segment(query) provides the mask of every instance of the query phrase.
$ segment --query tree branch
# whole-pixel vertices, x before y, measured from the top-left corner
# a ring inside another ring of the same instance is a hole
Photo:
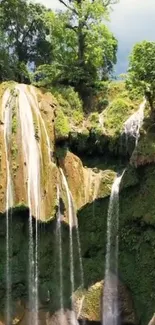
[[[25,30],[25,35],[23,32],[23,37],[21,43],[22,44],[23,44],[27,36],[28,36],[32,29],[34,24],[35,20],[33,20],[28,29],[27,30],[26,32]]]
[[[60,4],[61,2],[65,7],[73,12],[77,15],[78,14],[76,10],[75,9],[71,7],[62,0],[59,0]]]
[[[65,26],[66,28],[71,29],[75,32],[77,33],[77,28],[79,27],[75,26],[71,26],[70,24],[66,24]]]

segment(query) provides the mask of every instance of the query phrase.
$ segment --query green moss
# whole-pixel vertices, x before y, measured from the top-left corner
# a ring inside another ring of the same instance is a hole
[[[102,172],[101,180],[98,193],[98,197],[102,197],[102,198],[110,195],[111,191],[111,189],[115,176],[116,178],[116,173],[114,171],[108,170],[104,170],[106,171]]]
[[[154,133],[152,133],[148,132],[148,133],[142,135],[138,143],[138,145],[134,151],[131,159],[131,163],[135,165],[141,165],[153,162],[155,161],[155,142]]]
[[[80,299],[81,302],[83,299],[83,307],[81,311],[80,318],[83,318],[91,320],[100,321],[100,309],[101,303],[100,305],[103,287],[103,283],[101,282],[102,283],[97,283],[93,286],[89,288],[87,289],[89,290],[83,289],[84,290],[79,289],[79,290],[75,292],[74,298],[75,302],[75,308],[77,311],[78,313],[79,307],[77,304],[77,303]]]
[[[132,103],[132,102],[125,100],[121,98],[118,98],[114,100],[113,101],[109,107],[106,110],[104,114],[104,122],[105,132],[109,134],[114,137],[119,135],[121,133],[123,126],[124,123],[127,119],[134,111],[134,107]]]
[[[83,122],[84,118],[84,116],[83,112],[82,112],[78,110],[79,111],[74,110],[72,113],[73,120],[76,126],[77,125],[78,126],[79,125]]]
[[[65,147],[61,147],[57,146],[55,150],[55,155],[57,159],[64,159],[67,153],[67,148]]]
[[[88,128],[97,128],[99,125],[99,114],[96,112],[92,113],[89,115],[88,121],[90,122],[90,127]]]
[[[67,117],[64,114],[61,109],[58,109],[57,111],[57,115],[55,121],[55,132],[56,140],[60,140],[65,139],[68,137],[70,129]]]
[[[129,165],[124,171],[124,174],[121,182],[120,189],[123,190],[121,189],[137,185],[139,182],[140,181],[138,175],[136,168],[133,167]]]
[[[12,142],[11,151],[12,159],[15,160],[18,154],[18,147],[16,143],[15,142],[15,141]]]

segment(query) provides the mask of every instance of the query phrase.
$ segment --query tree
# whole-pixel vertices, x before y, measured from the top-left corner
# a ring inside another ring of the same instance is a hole
[[[52,32],[50,32],[52,44],[54,44],[53,61],[54,65],[49,68],[46,66],[38,68],[40,72],[42,70],[43,75],[47,77],[47,69],[49,73],[48,81],[50,81],[50,75],[56,76],[58,82],[66,85],[68,84],[75,87],[78,91],[83,99],[88,98],[97,84],[101,80],[107,80],[113,69],[113,66],[116,62],[117,41],[104,22],[109,16],[109,9],[108,4],[112,3],[112,1],[105,1],[106,5],[104,5],[104,1],[100,0],[88,0],[60,1],[67,9],[64,14],[63,12],[54,15],[54,13],[47,13],[46,18],[47,28]]]
[[[30,3],[25,0],[2,0],[0,6],[0,26],[1,32],[7,43],[7,49],[5,45],[5,49],[13,59],[16,69],[16,79],[20,82],[20,68],[22,65],[22,71],[25,64],[25,70],[27,65],[36,66],[46,63],[46,64],[51,62],[52,47],[50,42],[46,39],[48,31],[46,25],[45,27],[44,18],[45,12],[47,11],[45,7],[39,4]],[[1,53],[5,50],[1,47]]]
[[[128,74],[126,82],[128,88],[137,88],[141,89],[143,93],[146,97],[149,102],[152,111],[154,111],[155,109],[155,42],[143,41],[144,42],[137,43],[134,47],[132,52],[130,56],[128,72]]]

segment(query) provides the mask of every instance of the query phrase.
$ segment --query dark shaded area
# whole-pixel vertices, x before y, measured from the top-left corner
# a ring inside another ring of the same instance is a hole
[[[60,309],[60,271],[59,248],[58,225],[56,218],[46,223],[38,222],[38,253],[39,285],[39,298],[44,307],[52,313],[53,313]],[[9,249],[10,272],[12,284],[11,297],[14,302],[21,300],[23,303],[28,302],[28,290],[29,260],[29,211],[27,207],[21,206],[9,211]],[[70,261],[69,242],[69,226],[65,223],[61,222],[62,249],[63,263],[63,285],[64,309],[70,309],[71,305]],[[6,218],[6,214],[1,214],[0,231],[0,313],[3,313],[5,309],[6,295]],[[75,291],[81,284],[81,280],[76,230],[74,227],[73,232],[74,267],[75,275]],[[35,250],[36,221],[34,217],[32,221],[34,250]],[[64,204],[61,199],[61,210],[64,211]]]

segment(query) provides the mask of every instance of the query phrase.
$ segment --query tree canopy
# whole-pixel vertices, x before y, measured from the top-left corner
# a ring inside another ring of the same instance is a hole
[[[30,82],[29,71],[34,73],[33,81],[39,85],[49,86],[58,85],[73,86],[79,93],[83,99],[90,97],[94,90],[101,81],[107,80],[112,73],[114,64],[116,63],[117,41],[107,26],[106,22],[109,18],[110,6],[119,0],[59,0],[64,6],[66,10],[57,12],[47,9],[40,4],[31,2],[27,0],[1,0],[0,7],[0,80],[13,79],[20,82]]]
[[[46,39],[48,31],[44,21],[44,16],[46,11],[47,11],[45,7],[39,4],[30,3],[24,0],[2,0],[0,6],[0,25],[1,35],[3,35],[3,41],[1,44],[1,58],[3,53],[5,53],[3,64],[5,68],[7,56],[9,59],[9,66],[13,73],[14,69],[14,78],[20,81],[21,75],[25,70],[26,73],[26,65],[31,64],[36,67],[42,64],[51,62],[52,47],[50,41],[49,43]],[[1,74],[1,79],[5,78]]]
[[[53,64],[49,67],[45,66],[39,67],[39,74],[46,77],[42,80],[46,83],[51,82],[51,76],[53,76],[53,82],[73,85],[83,98],[91,93],[97,83],[103,80],[107,80],[112,72],[113,66],[116,62],[117,41],[104,22],[109,19],[109,9],[108,4],[113,3],[110,1],[106,1],[106,7],[103,0],[81,0],[83,1],[76,0],[74,1],[60,1],[67,9],[66,11],[55,14],[49,11],[46,15],[46,21],[47,27],[50,31],[50,37],[53,44],[54,52],[54,57]]]
[[[144,42],[137,43],[134,47],[132,52],[130,56],[127,81],[126,82],[128,87],[133,88],[139,88],[141,89],[148,100],[150,104],[151,109],[155,111],[155,68],[154,70],[155,64],[155,42],[143,41]]]

